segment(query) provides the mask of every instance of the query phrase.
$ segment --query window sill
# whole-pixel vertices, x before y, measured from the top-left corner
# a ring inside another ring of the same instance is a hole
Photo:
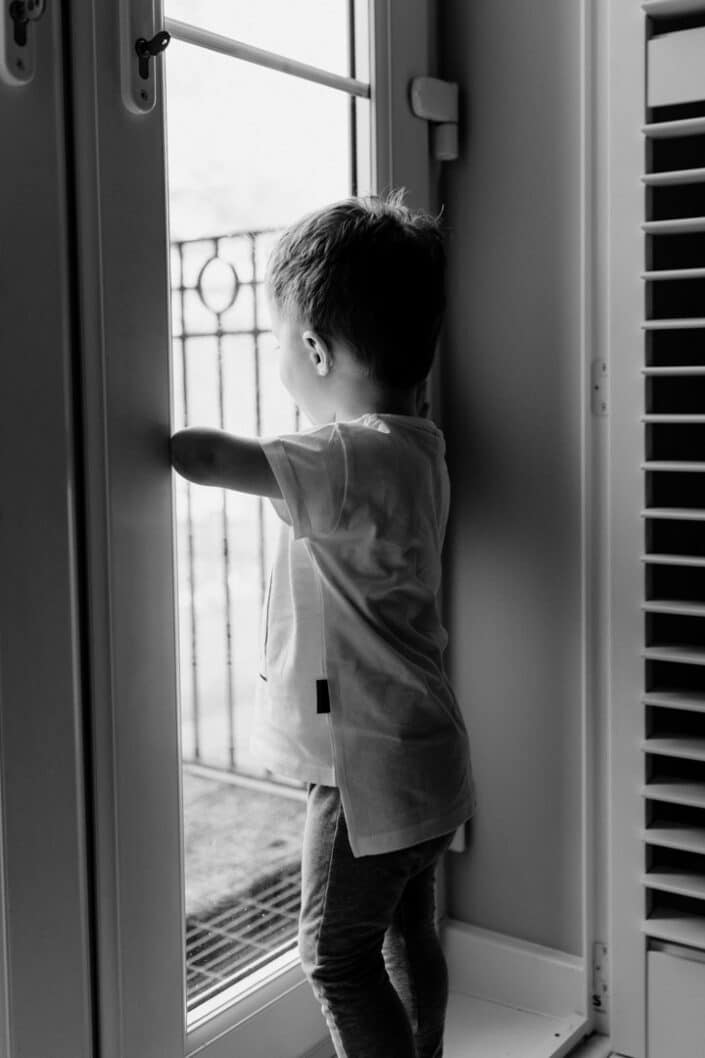
[[[195,1055],[208,1045],[208,1058],[232,1058],[232,1054],[253,1054],[267,1051],[272,1054],[284,1054],[282,1041],[286,1041],[286,1053],[292,1056],[304,1054],[320,1043],[327,1030],[320,1007],[303,972],[297,950],[293,948],[235,985],[197,1007],[188,1026],[185,1050],[186,1058]]]

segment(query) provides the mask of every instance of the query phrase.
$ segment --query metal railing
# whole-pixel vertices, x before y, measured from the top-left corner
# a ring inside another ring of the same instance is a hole
[[[249,436],[299,429],[299,409],[282,394],[278,379],[266,384],[272,341],[263,283],[267,257],[280,229],[261,229],[172,241],[171,246],[173,366],[176,428],[204,424]],[[186,721],[183,760],[255,776],[263,774],[245,760],[238,742],[239,710],[252,704],[238,699],[233,651],[239,640],[249,643],[250,657],[243,663],[255,682],[257,667],[252,655],[252,628],[258,626],[264,597],[267,554],[265,503],[261,497],[247,497],[251,517],[240,508],[240,521],[235,529],[229,511],[237,499],[230,490],[221,490],[217,520],[210,498],[208,560],[212,568],[207,575],[197,573],[198,530],[205,531],[195,509],[203,500],[203,487],[180,479],[182,501],[177,506],[179,537],[184,549],[180,565],[182,608],[182,641],[182,663],[187,652],[189,679],[182,679],[182,700]],[[207,663],[211,690],[204,695],[201,686],[205,648],[214,646],[213,633],[200,634],[207,623],[221,626],[226,657]],[[221,620],[209,619],[197,602],[199,595],[213,599],[222,590]],[[238,592],[238,582],[250,578],[256,569],[258,598]],[[218,704],[213,688],[216,670],[221,670],[225,701]],[[250,410],[232,423],[227,410],[232,406]],[[236,531],[239,559],[235,562],[232,553],[232,535]],[[211,733],[211,748],[203,744],[206,726]],[[226,748],[226,760],[213,746]]]
[[[261,498],[199,487],[180,477],[177,486],[177,514],[181,658],[182,758],[192,784],[208,770],[214,778],[228,771],[202,808],[196,802],[185,808],[190,837],[185,846],[187,877],[201,876],[204,860],[215,877],[225,868],[222,892],[207,899],[193,880],[187,885],[185,934],[187,1008],[188,1012],[295,946],[300,898],[300,858],[293,852],[302,822],[282,812],[273,826],[251,819],[249,825],[263,829],[235,848],[207,834],[207,820],[197,814],[215,809],[214,798],[224,799],[226,788],[243,802],[230,807],[241,830],[246,796],[263,797],[263,814],[267,795],[255,793],[265,773],[244,754],[241,719],[252,708],[258,670],[255,633],[261,619],[268,555],[267,517],[276,523],[276,515]],[[173,368],[175,428],[205,424],[249,436],[298,430],[300,415],[271,369],[273,344],[263,288],[266,259],[277,229],[235,232],[171,242]],[[267,779],[268,789],[302,785]],[[224,878],[251,876],[248,885]],[[222,639],[219,653],[212,652],[215,640]],[[292,851],[282,856],[282,844]]]

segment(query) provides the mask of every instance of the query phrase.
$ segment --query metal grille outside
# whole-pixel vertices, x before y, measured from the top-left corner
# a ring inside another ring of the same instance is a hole
[[[300,905],[300,862],[286,864],[277,871],[257,880],[247,891],[230,897],[207,914],[194,914],[186,920],[186,978],[188,1011],[296,946]]]

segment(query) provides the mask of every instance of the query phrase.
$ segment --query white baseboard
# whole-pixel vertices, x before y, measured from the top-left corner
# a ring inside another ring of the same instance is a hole
[[[515,1008],[558,1017],[575,1014],[589,1017],[585,1008],[587,995],[584,961],[579,957],[446,917],[440,924],[441,937],[448,966],[450,989],[459,992]]]

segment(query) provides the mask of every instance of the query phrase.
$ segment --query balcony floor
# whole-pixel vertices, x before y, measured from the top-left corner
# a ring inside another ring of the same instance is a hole
[[[280,791],[274,785],[257,787],[226,773],[183,765],[184,842],[186,893],[186,956],[188,1005],[189,1009],[256,969],[296,943],[300,895],[300,863],[306,805],[304,791]]]

